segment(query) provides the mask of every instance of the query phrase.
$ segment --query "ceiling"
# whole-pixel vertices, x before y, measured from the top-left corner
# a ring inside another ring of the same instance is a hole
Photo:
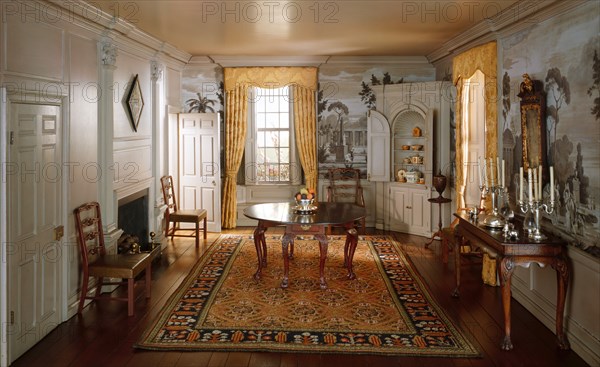
[[[141,30],[193,56],[413,56],[425,56],[438,49],[446,42],[480,22],[497,15],[503,10],[517,2],[516,0],[436,1],[373,0],[369,1],[347,0],[327,1],[307,0],[285,1],[279,0],[249,1],[140,0],[136,1],[94,0],[92,5],[99,6],[107,13],[118,16],[134,25]]]

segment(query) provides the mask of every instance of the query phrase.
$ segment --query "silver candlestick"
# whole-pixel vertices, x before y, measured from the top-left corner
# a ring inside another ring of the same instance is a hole
[[[521,210],[524,214],[530,211],[534,218],[534,227],[529,233],[529,237],[536,241],[544,241],[548,237],[541,233],[540,228],[540,215],[542,210],[549,214],[553,212],[555,204],[555,201],[551,201],[547,204],[540,200],[530,200],[529,202],[521,201],[518,202]]]

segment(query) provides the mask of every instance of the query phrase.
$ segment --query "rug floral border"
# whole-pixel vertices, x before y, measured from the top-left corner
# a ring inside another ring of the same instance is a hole
[[[383,355],[455,357],[480,357],[479,352],[463,331],[459,331],[431,296],[426,286],[396,241],[390,236],[375,235],[361,236],[359,241],[367,241],[379,260],[378,267],[386,274],[384,278],[408,317],[411,333],[377,333],[300,330],[283,330],[197,329],[198,314],[202,313],[223,280],[242,242],[253,237],[238,235],[222,235],[191,269],[188,275],[167,302],[150,328],[145,331],[140,340],[134,347],[141,349],[191,351],[251,351],[372,354]]]

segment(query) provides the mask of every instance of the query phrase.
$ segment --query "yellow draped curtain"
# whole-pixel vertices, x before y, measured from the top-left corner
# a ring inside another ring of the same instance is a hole
[[[467,168],[465,160],[468,140],[468,132],[463,125],[463,93],[468,93],[468,88],[465,88],[465,82],[479,70],[484,74],[485,80],[484,88],[485,94],[485,122],[485,148],[485,158],[492,158],[496,162],[498,137],[497,133],[497,45],[495,41],[471,49],[462,53],[453,59],[453,69],[454,83],[457,89],[457,97],[455,118],[456,124],[456,169],[457,207],[461,208],[465,207],[465,192],[466,186],[465,181],[466,177],[465,173]],[[482,276],[484,283],[491,285],[496,285],[496,262],[484,253],[483,261]],[[486,200],[486,207],[489,207],[489,200]]]
[[[478,69],[485,75],[485,121],[480,123],[485,123],[485,143],[486,157],[481,158],[492,158],[496,162],[497,150],[497,54],[497,45],[495,41],[471,49],[460,54],[453,59],[453,69],[454,83],[457,89],[456,110],[455,116],[456,126],[456,168],[457,208],[465,207],[465,181],[466,177],[465,154],[467,139],[462,123],[463,119],[463,93],[465,93],[465,83]]]
[[[225,180],[223,188],[222,213],[222,228],[235,228],[237,216],[236,185],[236,176],[243,158],[247,127],[248,90],[252,87],[269,88],[280,88],[284,86],[292,86],[294,99],[293,108],[296,140],[303,169],[308,187],[317,188],[316,130],[315,95],[317,88],[317,68],[313,67],[242,67],[238,68],[224,68],[224,87],[226,94],[225,161]]]

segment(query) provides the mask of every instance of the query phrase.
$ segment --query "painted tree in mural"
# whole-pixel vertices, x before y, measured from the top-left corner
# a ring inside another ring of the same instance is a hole
[[[383,76],[383,80],[380,81],[373,73],[371,76],[371,85],[375,86],[376,85],[385,85],[396,84],[400,84],[404,82],[404,78],[400,78],[395,84],[392,80],[389,72],[384,72]]]
[[[375,109],[376,98],[371,88],[368,84],[363,81],[361,85],[362,90],[359,93],[362,102],[365,103],[366,107],[370,110]]]
[[[323,137],[323,142],[318,145],[317,150],[317,159],[319,163],[323,163],[326,161],[329,151],[328,146],[329,136],[332,132],[333,128],[331,125],[324,122],[322,116],[323,112],[326,111],[329,101],[324,98],[324,89],[321,89],[320,83],[318,83],[317,104],[318,136]]]
[[[337,120],[339,128],[339,145],[342,146],[343,144],[343,117],[349,115],[349,110],[347,106],[343,103],[339,101],[337,101],[329,105],[326,111],[333,112],[337,115]]]
[[[592,98],[594,91],[599,94],[593,101],[593,106],[591,110],[591,115],[595,116],[596,120],[600,120],[600,60],[597,51],[594,51],[593,64],[592,68],[593,72],[592,76],[593,82],[592,86],[588,89],[587,94]]]
[[[219,84],[219,90],[216,94],[220,104],[224,107],[225,103],[224,98],[225,93],[224,92],[224,82],[221,81]]]
[[[328,100],[324,98],[324,89],[321,89],[321,87],[320,83],[318,83],[317,104],[317,119],[320,121],[322,118],[322,114],[326,109],[329,101]]]
[[[215,101],[207,98],[208,97],[203,97],[201,93],[196,93],[197,98],[187,99],[186,103],[189,107],[188,112],[192,113],[193,112],[203,113],[210,112],[215,112],[214,108],[210,106],[215,105]]]
[[[511,105],[510,94],[511,85],[510,87],[510,77],[507,72],[504,73],[502,84],[502,98],[503,108],[502,113],[504,120],[504,130],[511,128],[512,131],[512,126],[509,125],[509,121],[506,120],[509,115]]]
[[[553,120],[554,137],[553,141],[556,142],[557,131],[557,127],[559,123],[559,112],[563,105],[563,103],[570,104],[571,95],[569,82],[566,77],[562,75],[559,68],[552,68],[548,70],[545,80],[546,84],[545,89],[548,97],[553,99],[554,104],[549,104],[547,108],[547,117]],[[557,153],[556,146],[553,150],[551,165],[553,164]]]

